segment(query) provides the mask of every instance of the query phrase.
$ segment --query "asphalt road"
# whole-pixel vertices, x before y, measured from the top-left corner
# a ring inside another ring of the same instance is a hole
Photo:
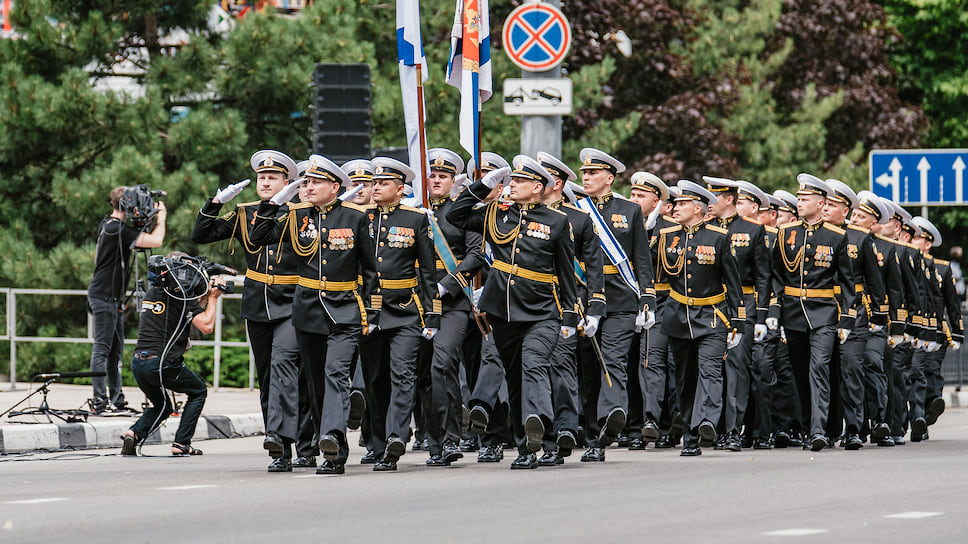
[[[192,458],[168,458],[168,446],[146,446],[148,457],[122,458],[107,450],[0,458],[0,542],[32,543],[251,542],[374,540],[380,542],[649,542],[946,542],[968,542],[968,410],[949,410],[931,430],[930,441],[893,448],[866,447],[856,453],[838,449],[815,453],[793,449],[734,453],[706,450],[699,458],[680,458],[677,450],[624,451],[609,448],[605,464],[584,464],[572,456],[564,466],[526,471],[509,471],[510,453],[502,464],[477,464],[475,454],[449,468],[424,468],[425,452],[406,454],[397,473],[376,473],[357,463],[363,451],[354,447],[345,476],[317,476],[309,469],[288,474],[268,474],[260,438],[197,442],[206,455]]]

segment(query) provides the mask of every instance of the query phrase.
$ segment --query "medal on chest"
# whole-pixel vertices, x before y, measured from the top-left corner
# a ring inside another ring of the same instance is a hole
[[[833,260],[833,249],[831,246],[821,245],[817,245],[814,260],[814,265],[819,267],[828,268],[830,267]]]
[[[346,250],[354,248],[355,243],[353,230],[348,228],[338,228],[329,230],[329,235],[328,242],[331,250]]]
[[[751,238],[748,233],[733,233],[731,236],[731,244],[733,248],[742,247],[749,247]]]
[[[611,214],[611,220],[614,228],[619,229],[628,229],[629,225],[627,217],[623,214]]]
[[[526,234],[531,237],[546,240],[550,239],[551,230],[550,226],[535,222],[528,222]]]
[[[698,264],[709,265],[715,264],[716,260],[716,251],[714,246],[698,245],[696,248],[696,259]]]
[[[848,244],[847,249],[848,247],[848,255],[852,260],[856,260],[859,256],[859,252],[858,248],[856,244]]]
[[[318,231],[314,221],[311,217],[304,216],[300,225],[299,234],[300,239],[312,240],[318,238]]]
[[[413,246],[415,239],[414,229],[405,227],[391,226],[388,231],[387,238],[387,243],[389,247],[400,248],[404,248]]]

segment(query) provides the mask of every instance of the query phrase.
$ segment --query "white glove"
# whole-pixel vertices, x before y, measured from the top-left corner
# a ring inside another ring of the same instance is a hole
[[[871,331],[876,333],[881,331],[885,328],[884,327],[883,325],[870,324]]]
[[[213,199],[213,202],[223,204],[227,203],[238,195],[244,188],[250,184],[251,180],[249,178],[234,184],[229,185],[223,189],[219,189]]]
[[[735,330],[733,330],[728,334],[727,339],[727,349],[732,349],[740,344],[743,336],[743,334]]]
[[[303,178],[299,178],[287,185],[277,193],[270,199],[271,204],[280,205],[290,201],[297,193],[298,195],[299,188],[303,181]]]
[[[780,331],[781,341],[786,344],[787,340],[784,327],[780,327]]]
[[[850,329],[838,329],[837,332],[838,336],[840,340],[840,344],[843,344],[847,339],[850,333]]]
[[[912,344],[914,348],[914,349],[918,349],[922,348],[925,344],[926,343],[919,339],[915,339]]]
[[[940,348],[940,344],[934,341],[930,341],[925,343],[925,350],[930,353],[933,352],[938,351]]]
[[[560,336],[567,339],[576,334],[576,327],[561,326],[560,331]]]
[[[904,335],[893,335],[888,337],[888,345],[892,348],[905,342],[905,338]]]
[[[447,294],[447,290],[443,284],[437,282],[438,298],[441,298]]]
[[[755,324],[754,327],[754,342],[761,342],[766,339],[768,329],[767,325],[763,324]]]
[[[647,330],[652,328],[656,324],[656,320],[654,311],[650,311],[646,312],[646,317],[645,321],[643,325],[643,329]]]
[[[474,290],[473,293],[473,300],[474,306],[478,306],[483,290],[483,286],[479,288]]]
[[[367,327],[365,334],[368,335],[375,331],[377,327],[377,325],[373,324],[369,324]]]
[[[439,330],[436,328],[426,328],[426,327],[422,329],[421,335],[426,339],[431,340]]]
[[[915,342],[915,338],[907,332],[903,333],[903,338],[901,342],[898,343],[901,344],[906,343],[910,343],[914,344]]]
[[[362,183],[352,187],[348,189],[338,196],[339,201],[350,201],[355,198],[358,193],[363,189],[364,185]]]
[[[493,170],[484,176],[481,181],[484,185],[490,189],[494,189],[498,184],[503,183],[507,180],[511,172],[510,167],[504,167]]]
[[[778,326],[779,326],[778,321],[778,319],[774,317],[768,317],[765,321],[766,326],[770,330],[777,330]]]
[[[582,320],[583,322],[584,335],[588,337],[596,336],[595,335],[598,329],[600,321],[600,316],[594,315],[588,315]]]
[[[949,342],[950,349],[954,351],[955,351],[959,350],[961,346],[961,342],[953,340]]]

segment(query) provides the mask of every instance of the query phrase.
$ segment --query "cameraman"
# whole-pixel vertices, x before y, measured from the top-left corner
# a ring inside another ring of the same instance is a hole
[[[107,376],[107,390],[104,377],[92,377],[93,391],[92,410],[95,415],[107,410],[110,402],[118,410],[127,405],[122,391],[121,360],[125,338],[123,313],[125,289],[129,275],[128,267],[132,247],[148,249],[160,247],[164,241],[167,211],[163,202],[155,203],[157,220],[151,233],[125,224],[126,211],[119,205],[127,187],[121,185],[110,192],[112,213],[104,217],[98,228],[94,273],[88,289],[88,305],[93,317],[93,343],[90,367],[92,372],[104,372]],[[106,392],[110,389],[110,398]]]
[[[165,389],[188,395],[171,450],[173,456],[202,455],[201,451],[190,446],[207,394],[205,382],[184,365],[183,353],[188,349],[189,325],[193,325],[204,334],[212,334],[215,325],[217,301],[223,291],[217,286],[226,286],[224,279],[218,277],[208,282],[195,261],[182,252],[171,252],[164,261],[164,272],[155,276],[143,302],[137,343],[131,367],[139,387],[153,404],[123,436],[122,455],[136,455],[136,445],[146,439],[174,410]],[[193,287],[207,284],[207,289],[199,295]],[[207,302],[206,308],[202,309],[198,302],[204,298]],[[155,267],[149,264],[149,273]]]

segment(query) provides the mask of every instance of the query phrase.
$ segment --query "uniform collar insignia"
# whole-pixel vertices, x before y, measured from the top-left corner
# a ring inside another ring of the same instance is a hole
[[[400,200],[392,203],[385,206],[378,206],[379,210],[383,213],[390,213],[396,210],[400,205]]]

